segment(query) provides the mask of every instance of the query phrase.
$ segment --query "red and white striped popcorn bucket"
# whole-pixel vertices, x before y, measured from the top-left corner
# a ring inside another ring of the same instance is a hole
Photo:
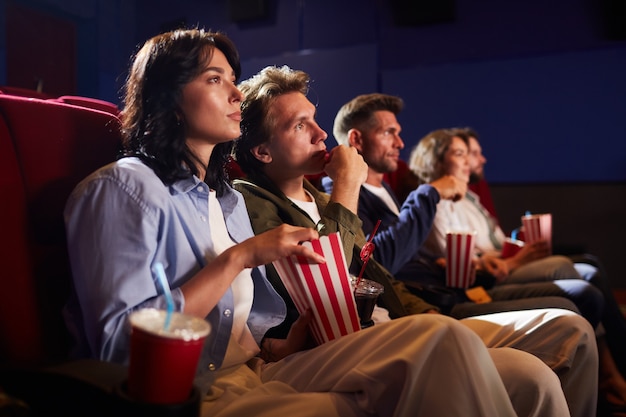
[[[339,233],[334,233],[303,244],[325,257],[326,263],[322,264],[314,264],[301,257],[292,256],[272,262],[300,314],[310,307],[313,314],[311,327],[314,338],[320,344],[360,330],[360,324],[346,261]]]
[[[548,213],[546,214],[523,215],[521,219],[524,231],[524,239],[525,243],[532,243],[539,240],[546,240],[548,243],[550,248],[552,248],[552,215]]]
[[[446,286],[456,288],[468,288],[473,284],[475,277],[472,273],[472,260],[474,253],[474,246],[476,231],[451,231],[446,234]]]

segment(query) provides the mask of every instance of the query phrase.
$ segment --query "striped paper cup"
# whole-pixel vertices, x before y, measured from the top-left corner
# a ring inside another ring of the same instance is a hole
[[[543,240],[547,241],[551,249],[552,245],[552,215],[548,213],[544,214],[525,215],[521,217],[522,224],[524,229],[524,241],[527,243],[532,243],[536,241]]]
[[[300,314],[308,308],[312,309],[313,317],[311,327],[314,338],[320,344],[360,330],[359,318],[350,281],[350,277],[339,233],[335,233],[303,244],[326,258],[326,264],[314,264],[301,257],[292,256],[278,260],[273,263],[293,301]]]
[[[474,244],[476,233],[475,231],[451,231],[446,234],[446,286],[456,288],[468,288],[473,284],[475,277],[472,273],[472,260],[474,253]]]

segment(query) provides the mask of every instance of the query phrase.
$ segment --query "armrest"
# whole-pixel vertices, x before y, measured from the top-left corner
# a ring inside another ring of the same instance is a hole
[[[151,416],[198,416],[200,409],[200,393],[195,387],[188,401],[179,404],[165,405],[140,403],[127,396],[125,392],[125,381],[127,377],[127,367],[118,364],[94,360],[78,360],[40,369],[0,369],[0,389],[15,399],[26,404],[30,410],[29,416],[50,416],[81,417],[87,415],[97,417],[150,415]]]

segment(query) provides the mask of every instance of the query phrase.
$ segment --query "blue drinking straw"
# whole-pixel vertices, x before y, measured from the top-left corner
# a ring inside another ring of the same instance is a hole
[[[157,276],[157,280],[162,288],[166,299],[166,307],[167,311],[165,320],[164,325],[164,330],[168,330],[170,324],[171,318],[174,308],[174,304],[170,289],[165,273],[163,265],[159,262],[155,263],[155,264],[153,269]]]

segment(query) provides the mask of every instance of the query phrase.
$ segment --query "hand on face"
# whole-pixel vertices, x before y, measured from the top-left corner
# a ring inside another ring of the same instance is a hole
[[[334,182],[334,186],[345,184],[357,188],[361,186],[367,178],[368,166],[362,157],[355,148],[339,145],[331,149],[324,169],[326,173]]]
[[[467,191],[467,182],[461,180],[456,177],[449,175],[440,178],[430,183],[439,193],[441,199],[446,199],[454,201],[457,201],[464,197]]]

